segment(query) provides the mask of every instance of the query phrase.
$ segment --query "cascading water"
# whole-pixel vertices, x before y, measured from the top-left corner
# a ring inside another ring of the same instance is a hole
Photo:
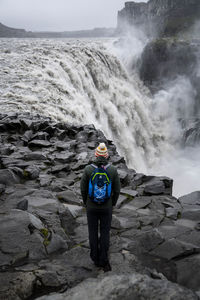
[[[112,139],[117,146],[120,154],[124,156],[129,166],[140,172],[154,172],[168,175],[168,171],[164,169],[166,156],[175,149],[174,145],[180,138],[180,127],[175,113],[171,118],[171,112],[166,109],[173,93],[171,92],[156,95],[154,99],[149,98],[147,91],[136,76],[129,76],[117,57],[105,48],[104,44],[110,45],[110,41],[68,40],[43,40],[29,39],[25,40],[9,39],[2,39],[0,46],[1,52],[0,67],[0,108],[2,112],[17,111],[28,111],[34,113],[38,113],[49,116],[57,120],[62,120],[66,122],[82,124],[93,124],[105,133],[106,137]],[[172,120],[176,130],[171,130]],[[163,106],[165,109],[163,114]]]

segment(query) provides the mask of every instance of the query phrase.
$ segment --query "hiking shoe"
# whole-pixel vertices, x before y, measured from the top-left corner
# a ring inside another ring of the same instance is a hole
[[[110,263],[109,262],[103,267],[103,271],[106,272],[113,270],[112,269]]]

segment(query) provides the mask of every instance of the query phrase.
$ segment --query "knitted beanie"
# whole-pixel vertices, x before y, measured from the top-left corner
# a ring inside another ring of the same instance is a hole
[[[108,151],[106,146],[105,143],[100,143],[98,147],[96,148],[95,152],[95,156],[98,157],[98,156],[108,158]]]

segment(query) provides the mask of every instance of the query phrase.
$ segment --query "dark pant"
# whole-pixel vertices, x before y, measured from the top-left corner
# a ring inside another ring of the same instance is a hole
[[[112,218],[112,208],[102,209],[88,208],[87,211],[88,229],[89,233],[89,237],[90,251],[91,249],[90,256],[94,263],[103,266],[107,264],[109,260],[108,259],[109,242],[110,236],[110,230]],[[100,235],[98,238],[98,229],[100,225]]]

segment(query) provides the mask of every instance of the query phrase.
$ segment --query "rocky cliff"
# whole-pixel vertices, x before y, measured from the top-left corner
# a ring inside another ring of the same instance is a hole
[[[29,33],[23,29],[19,29],[8,27],[4,25],[1,22],[0,25],[0,37],[27,37],[31,36],[31,33]]]
[[[123,30],[124,25],[137,26],[142,27],[151,35],[161,35],[168,36],[176,34],[180,32],[188,30],[189,27],[194,24],[195,20],[200,19],[200,4],[199,0],[150,0],[146,3],[125,2],[125,8],[118,12],[118,31]]]
[[[101,131],[95,130],[94,125],[75,126],[64,123],[57,123],[48,118],[37,115],[11,113],[0,115],[0,271],[0,300],[9,300],[35,299],[43,295],[42,299],[62,300],[91,299],[99,300],[116,299],[156,299],[198,300],[200,292],[200,223],[200,193],[198,192],[177,199],[172,196],[172,180],[164,177],[147,176],[128,169],[123,158],[119,156],[113,143],[105,138]],[[111,272],[105,274],[93,265],[89,257],[89,250],[86,212],[81,202],[80,189],[80,180],[84,167],[93,161],[96,145],[102,141],[107,144],[110,155],[110,162],[117,166],[122,187],[120,197],[113,213],[110,247]]]
[[[12,38],[25,38],[29,37],[34,38],[74,38],[91,37],[89,38],[98,37],[111,37],[115,35],[115,29],[113,28],[95,28],[91,30],[68,31],[58,32],[51,32],[47,31],[35,32],[27,31],[23,29],[19,29],[8,27],[0,23],[0,39],[1,37]]]

